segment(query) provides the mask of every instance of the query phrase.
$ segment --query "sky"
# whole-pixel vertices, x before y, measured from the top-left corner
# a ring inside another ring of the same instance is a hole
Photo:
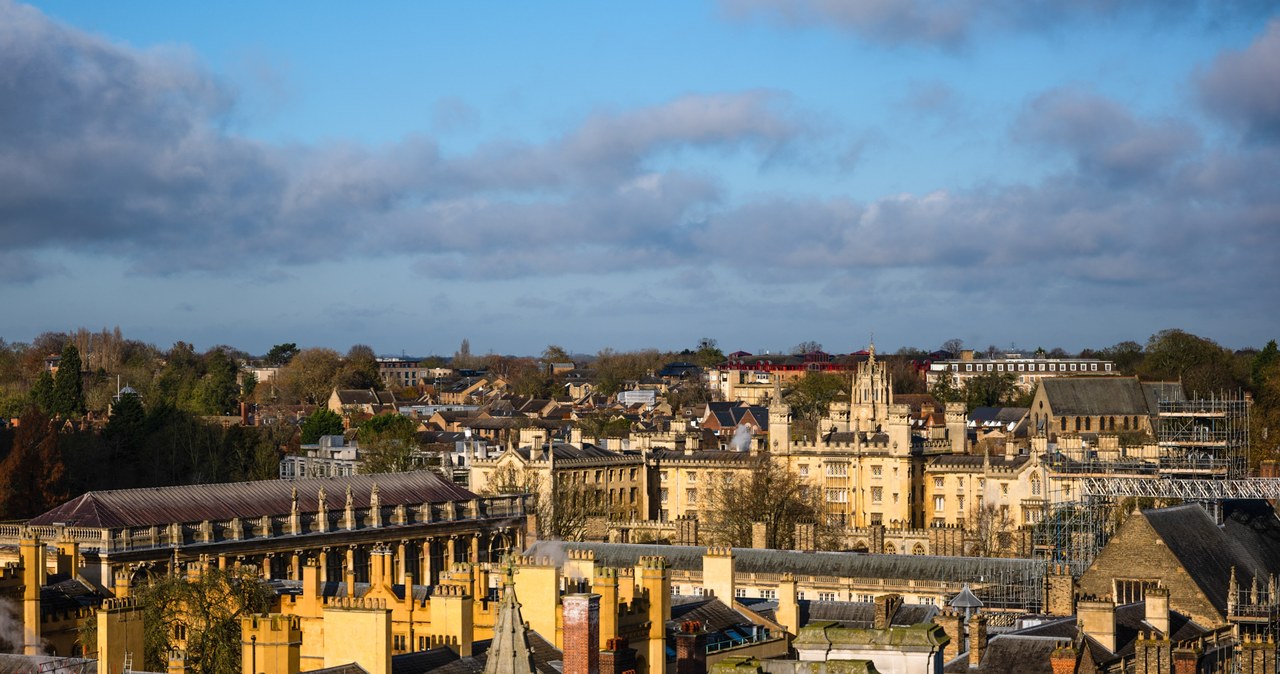
[[[36,2],[0,4],[0,338],[27,342],[42,332],[120,326],[126,336],[165,346],[177,340],[264,353],[277,342],[339,348],[362,342],[385,354],[452,354],[466,338],[473,353],[536,354],[552,343],[577,353],[648,348],[680,350],[711,336],[726,350],[779,351],[812,340],[835,352],[908,346],[932,349],[955,337],[976,348],[1100,348],[1177,327],[1235,348],[1261,346],[1280,334],[1280,9],[1276,2],[1161,0],[759,0],[602,2]]]

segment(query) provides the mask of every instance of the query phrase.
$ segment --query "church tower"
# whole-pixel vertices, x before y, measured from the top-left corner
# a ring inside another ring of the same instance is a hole
[[[773,382],[773,392],[770,398],[768,409],[769,437],[770,451],[775,455],[785,456],[791,454],[790,429],[791,407],[783,399],[780,383],[775,375]]]
[[[850,394],[850,425],[852,430],[867,432],[876,432],[884,429],[890,418],[890,408],[893,403],[892,378],[886,365],[876,360],[874,342],[869,347],[869,359],[855,368]]]

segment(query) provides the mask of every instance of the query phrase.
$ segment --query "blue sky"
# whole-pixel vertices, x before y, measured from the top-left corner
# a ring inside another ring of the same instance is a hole
[[[384,353],[452,353],[464,337],[476,352],[535,353],[551,342],[572,350],[684,348],[709,335],[731,349],[776,350],[813,339],[838,352],[861,348],[873,333],[882,348],[935,347],[955,336],[974,346],[1098,348],[1177,326],[1234,347],[1259,346],[1280,332],[1274,308],[1280,287],[1280,15],[1273,3],[837,0],[605,3],[117,3],[0,1],[0,241],[0,295],[9,298],[0,337],[23,342],[43,331],[120,325],[126,335],[158,343],[231,344],[255,353],[285,341],[342,348],[361,341]]]

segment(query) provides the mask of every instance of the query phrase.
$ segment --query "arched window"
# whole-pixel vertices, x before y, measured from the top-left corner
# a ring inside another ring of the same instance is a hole
[[[1065,432],[1067,429],[1067,421],[1066,417],[1062,417],[1060,420],[1061,424],[1061,431]]]
[[[1079,432],[1081,429],[1081,418],[1079,417],[1075,417],[1075,431]]]
[[[912,549],[912,555],[925,555],[925,549],[923,545],[916,543]]]
[[[1109,426],[1108,430],[1115,431],[1115,420],[1114,416],[1110,417],[1109,416],[1108,425]]]
[[[1091,417],[1084,417],[1084,430],[1089,431],[1091,430]]]
[[[1033,475],[1031,479],[1031,490],[1033,496],[1037,496],[1041,495],[1041,482],[1038,475]]]
[[[884,553],[892,555],[893,554],[897,554],[896,547],[891,543],[886,543],[884,547]]]
[[[1122,417],[1122,422],[1123,430],[1129,430],[1130,426],[1129,417]]]

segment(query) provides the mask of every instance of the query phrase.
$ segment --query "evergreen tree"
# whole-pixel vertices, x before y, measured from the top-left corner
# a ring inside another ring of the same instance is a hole
[[[126,392],[113,404],[110,417],[104,431],[105,438],[124,456],[132,456],[136,454],[144,438],[146,430],[146,414],[140,398],[134,393]]]
[[[31,390],[31,403],[38,409],[47,414],[52,412],[54,396],[54,380],[51,374],[47,370],[43,370],[37,379]]]
[[[57,373],[54,378],[52,408],[53,413],[67,417],[83,414],[85,408],[83,386],[83,381],[81,375],[81,361],[79,351],[74,344],[68,343],[62,351]]]
[[[319,441],[320,437],[326,435],[342,435],[344,428],[342,418],[337,414],[327,408],[318,408],[303,421],[301,428],[302,444],[313,444]]]

